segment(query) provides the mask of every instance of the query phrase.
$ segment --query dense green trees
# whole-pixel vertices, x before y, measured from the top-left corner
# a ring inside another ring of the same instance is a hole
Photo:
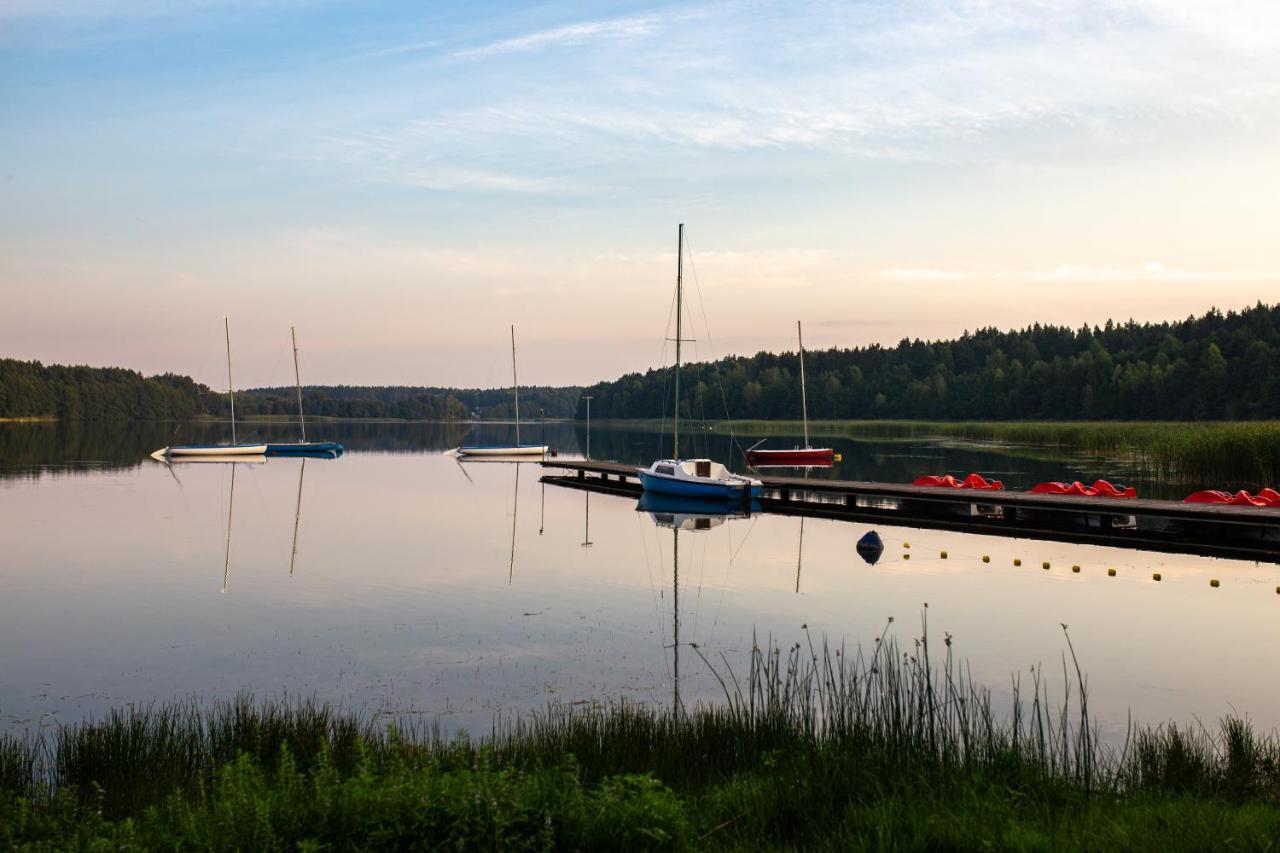
[[[834,348],[805,354],[811,419],[890,418],[966,420],[1045,419],[1133,419],[1202,420],[1280,418],[1280,306],[1259,305],[1236,313],[1216,311],[1175,323],[1114,323],[1077,329],[1038,325],[1015,331],[979,330],[949,341],[906,340],[893,347]],[[792,419],[800,417],[797,353],[760,353],[751,357],[730,357],[714,363],[687,365],[683,376],[682,414],[700,418],[733,418]],[[670,368],[629,375],[591,388],[594,418],[658,417],[672,412]],[[577,417],[585,417],[585,407],[579,404]]]
[[[467,419],[473,415],[485,419],[509,419],[515,410],[510,388],[484,389],[462,389],[410,386],[306,386],[304,405],[307,413],[340,417],[387,417],[436,420]],[[553,418],[572,418],[581,390],[577,387],[561,387],[529,386],[520,388],[520,409],[522,418],[534,418],[540,414]],[[237,396],[237,406],[248,412],[264,414],[291,414],[296,412],[295,390],[291,387],[251,389]]]
[[[1239,312],[1212,312],[1175,323],[1114,323],[1077,329],[1037,325],[1017,331],[979,330],[948,341],[903,340],[895,347],[836,348],[807,353],[810,416],[817,419],[884,418],[968,420],[1087,419],[1211,420],[1280,418],[1280,306],[1258,305]],[[186,377],[169,374],[147,377],[126,369],[52,366],[0,358],[0,417],[53,416],[68,420],[183,419],[200,414],[225,415],[226,397]],[[796,353],[754,355],[685,366],[682,413],[699,418],[795,419],[801,410]],[[424,387],[309,386],[304,400],[308,415],[447,420],[511,417],[510,389],[451,389]],[[592,415],[601,418],[659,417],[671,413],[670,368],[627,375],[592,387]],[[521,388],[521,414],[525,417],[586,417],[581,388]],[[238,414],[291,415],[297,408],[293,390],[287,387],[249,390],[237,395]]]
[[[149,377],[128,369],[46,365],[36,362],[0,358],[0,418],[53,417],[68,421],[145,420],[181,420],[204,414],[220,416],[228,414],[227,396],[187,377],[171,374]],[[510,389],[463,390],[417,387],[324,386],[304,388],[304,408],[308,415],[350,418],[396,418],[412,420],[468,420],[475,414],[483,418],[507,418],[513,411]],[[543,411],[549,417],[571,417],[581,389],[533,387],[521,390],[521,414],[531,418]],[[236,394],[237,415],[295,415],[297,404],[294,388],[250,389]]]
[[[187,377],[170,374],[148,377],[127,369],[51,365],[0,358],[0,417],[56,417],[67,420],[116,420],[127,419],[160,420],[186,419],[209,410],[217,401],[208,388]]]

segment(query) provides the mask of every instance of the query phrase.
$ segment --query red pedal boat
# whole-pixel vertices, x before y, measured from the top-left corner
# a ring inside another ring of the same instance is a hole
[[[807,420],[807,400],[805,386],[804,357],[801,323],[797,320],[797,331],[799,346],[799,357],[802,398],[802,410],[804,438],[805,447],[788,449],[760,449],[758,444],[745,452],[747,463],[753,467],[831,467],[837,458],[832,448],[812,448],[809,444]]]

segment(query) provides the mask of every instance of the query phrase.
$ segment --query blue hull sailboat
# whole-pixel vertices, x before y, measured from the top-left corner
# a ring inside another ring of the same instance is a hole
[[[676,296],[675,379],[675,397],[673,458],[657,460],[646,468],[636,469],[644,490],[677,497],[746,502],[758,496],[763,488],[760,480],[730,472],[723,464],[705,458],[684,460],[679,458],[679,430],[682,321],[682,290],[683,224],[678,229],[678,250]]]
[[[298,350],[296,342],[296,330],[291,325],[291,337],[295,370],[295,382],[300,424],[301,441],[294,443],[270,443],[266,445],[266,456],[302,456],[316,458],[335,458],[344,452],[343,444],[336,442],[308,442],[306,436],[298,360]]]

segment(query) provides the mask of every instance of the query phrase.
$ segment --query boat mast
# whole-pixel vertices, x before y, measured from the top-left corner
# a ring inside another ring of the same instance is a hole
[[[302,443],[306,444],[305,419],[303,412],[302,395],[300,381],[300,375],[298,363],[298,350],[296,342],[296,333],[295,328],[291,325],[291,335],[293,350],[293,355],[295,370],[295,380],[299,413],[301,432],[301,439]]]
[[[511,328],[512,356],[513,378],[513,389],[515,404],[515,426],[516,446],[520,447],[520,424],[519,411],[518,382],[516,368],[516,351],[514,333],[514,324]]]
[[[228,317],[224,316],[224,324],[226,340],[227,363],[228,369],[228,383],[231,419],[232,439],[232,445],[236,444],[235,420],[234,407],[234,396],[232,375],[230,345],[229,340],[229,321]]]
[[[681,711],[679,661],[679,628],[680,624],[679,609],[679,562],[678,558],[679,538],[679,525],[673,528],[673,715],[678,721]]]
[[[678,241],[676,321],[677,325],[675,344],[675,397],[673,438],[674,444],[673,460],[680,460],[679,443],[680,377],[681,365],[682,313],[682,270],[683,248],[683,230],[684,226],[681,222],[678,227]]]
[[[221,592],[227,593],[229,585],[229,561],[234,504],[235,478],[237,465],[233,460],[231,467],[231,480],[228,511],[228,516],[226,540],[224,552],[224,575]]]
[[[293,574],[296,560],[301,501],[305,468],[307,460],[305,455],[301,461],[297,496],[295,512],[295,525],[293,531],[293,538],[289,574]]]
[[[807,402],[805,382],[804,359],[804,352],[801,325],[801,321],[797,320],[797,330],[799,345],[799,352],[800,374],[802,394],[803,431],[805,448],[810,447],[807,420]]]

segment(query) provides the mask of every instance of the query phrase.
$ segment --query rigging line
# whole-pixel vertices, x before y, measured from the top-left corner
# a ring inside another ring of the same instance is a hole
[[[732,419],[728,408],[726,395],[718,364],[715,358],[715,348],[705,307],[705,301],[701,288],[692,256],[692,249],[686,231],[685,243],[689,248],[689,257],[691,273],[698,296],[707,336],[708,346],[711,356],[710,362],[719,390],[732,444],[736,446],[745,459],[745,450],[737,439],[734,432]]]
[[[655,589],[645,528],[639,512],[634,512],[634,516],[640,529],[640,537],[650,592],[653,603],[655,620],[658,625],[658,633],[660,642],[663,648],[666,648],[665,621],[665,615],[662,611],[662,606]],[[666,657],[664,653],[664,663],[670,676],[670,666],[666,662]]]
[[[662,448],[665,442],[666,404],[672,378],[672,374],[665,369],[666,363],[665,359],[668,346],[671,341],[670,334],[672,324],[675,314],[677,294],[673,289],[667,322],[664,329],[663,342],[658,362],[659,370],[663,370],[663,390],[661,408],[660,428],[657,440],[656,456],[662,459]]]
[[[729,577],[736,559],[736,555],[749,536],[759,516],[753,516],[752,525],[748,529],[736,552],[733,547],[731,531],[727,537],[726,543],[728,549],[726,570],[721,586],[721,590],[719,599],[706,642],[710,644],[715,634],[727,589]]]

